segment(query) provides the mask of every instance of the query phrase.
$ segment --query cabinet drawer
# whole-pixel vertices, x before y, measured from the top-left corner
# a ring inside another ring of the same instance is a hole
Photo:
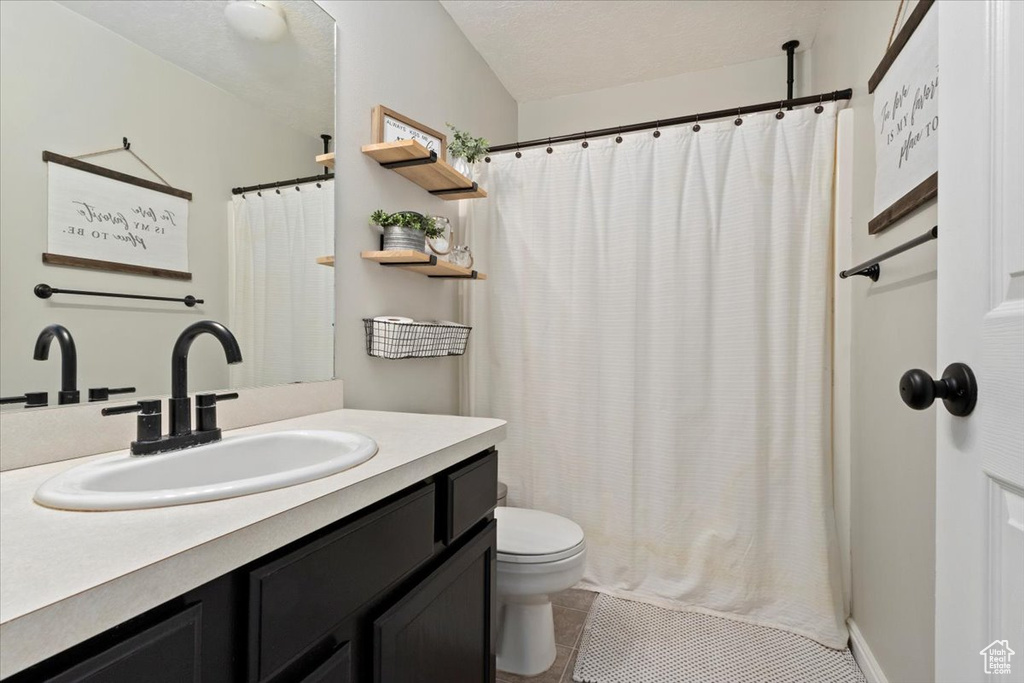
[[[248,681],[260,681],[270,677],[308,650],[375,595],[429,559],[433,553],[434,485],[428,485],[364,517],[309,543],[303,547],[250,573],[249,652]]]
[[[308,676],[302,679],[302,683],[349,683],[353,680],[351,676],[351,645],[346,643],[332,654],[326,661]]]
[[[497,452],[492,449],[469,464],[460,467],[445,474],[440,483],[443,488],[442,505],[440,512],[441,523],[441,538],[445,544],[450,544],[495,508],[497,496]]]
[[[146,681],[150,683],[174,683],[199,682],[201,677],[201,604],[196,604],[95,655],[54,677],[46,679],[48,683],[122,683],[126,681]]]

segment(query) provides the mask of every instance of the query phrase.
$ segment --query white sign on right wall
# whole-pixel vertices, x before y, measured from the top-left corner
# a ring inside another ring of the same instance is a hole
[[[932,11],[926,14],[874,91],[874,115],[876,162],[874,213],[878,216],[937,172],[938,162],[938,12]]]

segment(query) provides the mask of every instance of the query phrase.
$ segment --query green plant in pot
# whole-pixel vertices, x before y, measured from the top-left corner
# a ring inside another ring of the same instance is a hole
[[[481,137],[474,137],[469,133],[458,129],[448,122],[446,126],[452,131],[452,140],[448,143],[447,150],[453,161],[453,165],[457,170],[465,175],[469,174],[469,166],[485,156],[489,147],[489,142]]]
[[[380,228],[383,235],[383,250],[387,251],[400,250],[416,250],[426,253],[426,239],[439,237],[445,232],[433,217],[426,216],[414,211],[400,211],[392,214],[379,209],[371,214],[370,219],[371,224]]]

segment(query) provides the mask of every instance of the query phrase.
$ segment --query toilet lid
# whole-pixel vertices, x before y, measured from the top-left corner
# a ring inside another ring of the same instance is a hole
[[[554,514],[538,510],[509,507],[498,507],[494,513],[497,520],[497,551],[500,559],[515,562],[530,562],[553,561],[578,553],[584,541],[583,529],[573,521]]]

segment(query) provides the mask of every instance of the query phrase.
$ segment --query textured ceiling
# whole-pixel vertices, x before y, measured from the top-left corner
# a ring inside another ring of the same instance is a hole
[[[225,0],[58,0],[61,4],[180,67],[258,107],[271,113],[298,130],[315,135],[333,132],[334,123],[334,20],[312,0],[285,0],[281,3],[289,28],[288,34],[277,43],[261,43],[244,40],[233,31],[224,18]]]
[[[515,99],[525,102],[626,84],[781,55],[781,45],[791,38],[801,40],[800,51],[811,46],[827,1],[823,0],[580,0],[570,1],[500,0],[439,0]]]

